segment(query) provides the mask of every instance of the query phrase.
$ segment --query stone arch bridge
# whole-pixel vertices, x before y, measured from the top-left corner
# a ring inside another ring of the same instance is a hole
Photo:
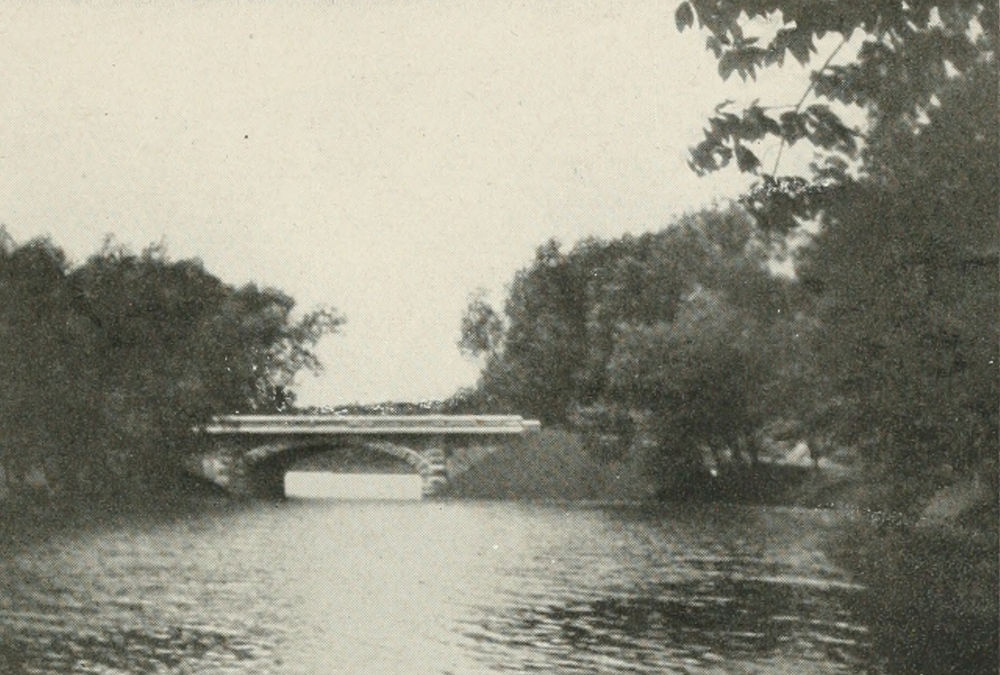
[[[187,471],[212,482],[236,496],[282,497],[284,473],[302,457],[335,448],[361,449],[377,456],[390,456],[404,461],[422,478],[424,496],[434,496],[440,493],[450,479],[496,449],[502,439],[537,431],[541,427],[537,421],[506,415],[388,415],[366,416],[326,415],[227,415],[214,418],[210,423],[195,430],[203,436],[203,451],[187,456]]]

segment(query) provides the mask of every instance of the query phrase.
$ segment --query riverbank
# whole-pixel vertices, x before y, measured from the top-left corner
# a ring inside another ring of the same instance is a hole
[[[93,527],[112,528],[137,519],[147,519],[167,522],[190,517],[209,509],[222,510],[238,508],[239,504],[223,491],[210,483],[179,474],[165,484],[135,489],[123,494],[110,494],[69,497],[40,491],[21,493],[0,501],[0,540],[13,543],[38,540],[61,532]]]
[[[559,429],[545,429],[538,433],[502,446],[453,479],[445,496],[453,498],[533,500],[541,499],[654,502],[658,501],[751,503],[831,508],[843,507],[850,503],[854,482],[850,474],[767,463],[743,470],[689,477],[668,494],[660,491],[633,461],[621,460],[605,463],[594,458],[579,434]]]
[[[998,512],[997,491],[970,480],[957,482],[933,495],[916,521],[898,514],[855,508],[854,515],[826,545],[827,554],[869,588],[858,609],[871,627],[873,641],[884,659],[888,673],[937,675],[997,672],[1000,634],[1000,539],[997,532]]]

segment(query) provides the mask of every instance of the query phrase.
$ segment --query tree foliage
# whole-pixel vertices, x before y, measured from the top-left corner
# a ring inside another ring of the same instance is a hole
[[[985,54],[995,52],[998,37],[996,3],[971,0],[867,2],[860,0],[824,4],[800,0],[692,0],[681,3],[675,17],[681,31],[696,24],[707,32],[706,47],[716,56],[720,75],[727,80],[734,72],[744,79],[755,78],[761,69],[781,66],[789,56],[805,66],[818,56],[818,42],[829,34],[839,37],[839,45],[831,48],[826,60],[812,72],[810,84],[798,101],[778,101],[764,107],[757,102],[741,109],[728,102],[719,106],[708,122],[704,140],[691,150],[691,166],[700,173],[717,170],[735,159],[741,171],[765,171],[750,145],[767,138],[777,139],[782,147],[805,140],[826,154],[825,170],[842,177],[843,159],[859,155],[861,130],[847,127],[838,111],[845,105],[861,106],[872,117],[869,131],[877,135],[899,126],[914,128],[936,103],[935,96],[949,81],[977,69]],[[857,51],[854,59],[845,64],[832,64],[833,58],[844,48]],[[780,182],[765,182],[771,190]],[[777,162],[770,175],[777,174]]]
[[[804,253],[800,267],[803,281],[816,294],[817,314],[825,328],[824,341],[816,346],[821,369],[833,375],[834,390],[850,402],[848,422],[840,427],[853,441],[865,441],[879,462],[900,480],[902,490],[893,504],[907,503],[906,493],[917,488],[934,490],[954,472],[959,475],[995,465],[998,391],[997,342],[1000,332],[997,268],[997,206],[1000,202],[997,132],[1000,121],[995,107],[983,109],[982,92],[990,92],[996,101],[996,77],[991,75],[941,93],[942,103],[918,135],[899,132],[885,139],[877,154],[879,178],[843,185],[825,201],[822,233]]]
[[[638,458],[662,483],[669,483],[672,475],[702,468],[708,455],[716,467],[744,460],[752,464],[758,460],[757,437],[768,417],[762,393],[771,378],[767,340],[760,325],[748,311],[737,309],[713,292],[699,291],[687,298],[673,320],[649,325],[633,325],[623,331],[609,364],[611,397],[628,405],[644,436],[656,445]]]
[[[460,351],[471,357],[478,357],[482,355],[494,355],[499,349],[503,334],[503,326],[501,318],[486,299],[485,291],[481,289],[469,298],[468,304],[462,319],[459,344]]]
[[[886,476],[882,505],[917,513],[926,496],[959,475],[995,475],[997,375],[997,189],[997,10],[993,4],[966,1],[813,3],[796,0],[693,0],[680,4],[675,16],[679,29],[701,28],[725,78],[735,73],[747,79],[790,58],[815,67],[798,100],[720,105],[707,122],[704,140],[692,149],[691,165],[703,174],[732,164],[761,178],[736,209],[716,209],[689,216],[664,231],[610,241],[585,240],[566,252],[554,241],[540,247],[533,263],[514,278],[501,323],[492,307],[470,308],[465,333],[474,337],[489,320],[505,328],[489,355],[474,400],[556,422],[636,432],[648,441],[652,458],[694,464],[701,452],[753,456],[753,439],[770,424],[791,424],[816,452],[833,442],[862,450],[874,477]],[[805,143],[817,152],[807,175],[780,175],[781,149]],[[807,243],[790,248],[796,279],[776,279],[768,264],[794,239]],[[762,167],[758,152],[769,141],[779,146],[774,167]],[[864,112],[865,125],[850,128],[841,115],[851,106]]]
[[[693,1],[683,3],[675,15],[680,29],[698,25],[707,31],[707,46],[718,57],[720,74],[754,77],[761,68],[780,66],[787,53],[803,63],[818,61],[817,43],[830,32],[841,38],[814,70],[800,101],[785,108],[753,104],[741,110],[727,103],[709,120],[704,140],[692,150],[691,165],[700,172],[718,169],[736,156],[740,169],[761,173],[761,180],[744,201],[766,229],[783,234],[811,221],[819,232],[798,256],[798,271],[816,324],[808,367],[824,394],[813,399],[812,419],[827,432],[862,449],[884,480],[885,506],[917,512],[929,492],[969,472],[996,480],[998,373],[997,337],[1000,333],[997,310],[998,192],[997,4],[966,1],[806,3],[797,0]],[[783,146],[806,140],[820,153],[808,176],[784,176],[767,173],[747,155],[750,145],[771,137]],[[861,106],[869,120],[863,129],[848,129],[837,113],[845,105]],[[847,63],[833,64],[834,54],[856,49]]]
[[[602,458],[614,458],[635,445],[652,474],[662,477],[667,466],[697,467],[704,451],[721,460],[756,460],[755,437],[769,417],[762,407],[770,377],[764,355],[772,352],[769,345],[792,318],[793,286],[771,270],[774,251],[770,241],[743,209],[732,206],[687,215],[660,232],[608,241],[585,239],[566,253],[553,241],[540,247],[532,264],[515,277],[505,309],[506,319],[501,348],[488,357],[476,392],[470,396],[484,407],[538,415],[548,423],[572,424],[586,431]],[[483,308],[472,308],[464,326],[478,326]]]
[[[215,413],[271,409],[290,400],[282,393],[297,372],[319,366],[311,347],[323,335],[336,330],[342,319],[325,308],[294,320],[292,299],[280,291],[249,285],[236,289],[205,271],[199,260],[171,261],[157,246],[136,254],[110,243],[80,266],[70,267],[61,251],[48,240],[38,240],[19,246],[7,236],[0,250],[0,327],[4,362],[10,365],[0,401],[0,447],[7,480],[18,482],[29,468],[43,466],[51,487],[71,492],[106,486],[111,490],[143,483],[173,466],[178,456],[177,445],[193,426]]]

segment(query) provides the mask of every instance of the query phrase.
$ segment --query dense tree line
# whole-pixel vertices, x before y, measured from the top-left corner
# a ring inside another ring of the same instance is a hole
[[[564,253],[554,241],[540,247],[533,263],[514,278],[502,316],[479,296],[472,299],[463,320],[461,348],[486,360],[477,390],[465,393],[467,404],[539,415],[546,423],[569,424],[586,429],[601,457],[614,458],[633,450],[650,471],[661,476],[679,475],[677,468],[697,469],[707,458],[717,464],[757,462],[760,438],[767,425],[785,412],[788,390],[778,383],[786,369],[780,348],[806,327],[796,311],[798,287],[791,279],[774,271],[780,249],[745,210],[732,205],[688,215],[660,232],[605,241],[590,239]]]
[[[286,388],[297,371],[319,366],[311,349],[319,337],[337,328],[342,318],[324,309],[293,320],[293,300],[282,292],[250,284],[236,289],[208,273],[199,260],[170,260],[162,248],[152,247],[137,254],[110,243],[83,263],[72,266],[58,247],[46,238],[19,245],[4,233],[0,246],[0,348],[6,369],[0,396],[0,466],[11,490],[22,490],[27,473],[43,474],[49,490],[69,497],[94,493],[110,495],[152,487],[174,473],[190,428],[215,413],[274,409],[292,404]]]

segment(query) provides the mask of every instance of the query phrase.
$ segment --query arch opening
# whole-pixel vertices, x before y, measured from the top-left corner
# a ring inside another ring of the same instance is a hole
[[[420,494],[428,473],[428,464],[420,454],[408,448],[384,442],[338,443],[325,440],[313,442],[293,441],[256,447],[244,454],[246,485],[252,493],[265,498],[282,499],[292,496],[335,497],[353,493],[359,498],[376,498],[385,493],[385,487],[379,492],[377,483],[394,483],[408,487],[409,493]],[[318,485],[330,484],[330,480],[323,481],[323,477],[342,477],[339,483],[354,485],[343,495],[333,494],[315,494]],[[306,493],[300,494],[303,484],[307,484]]]

